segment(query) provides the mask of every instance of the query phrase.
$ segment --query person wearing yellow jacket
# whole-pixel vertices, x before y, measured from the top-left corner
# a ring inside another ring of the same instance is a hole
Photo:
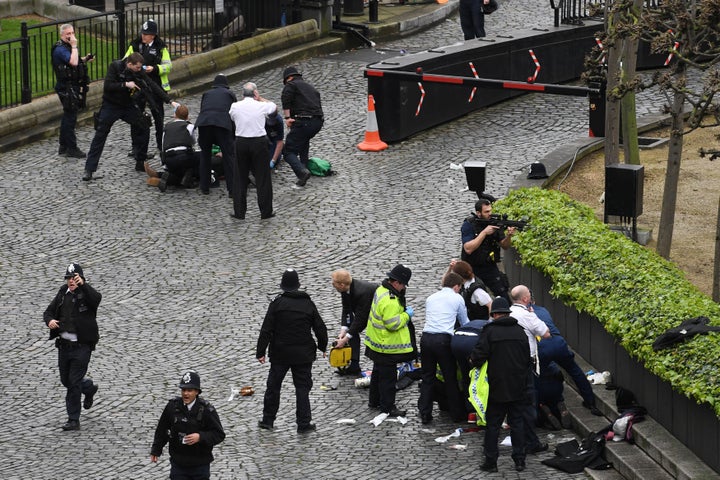
[[[165,43],[158,35],[158,25],[152,18],[143,23],[139,36],[131,42],[124,56],[125,59],[135,52],[142,54],[145,60],[143,65],[143,69],[150,79],[167,92],[171,89],[168,76],[172,68],[172,64],[169,51]],[[154,95],[147,103],[149,104],[155,126],[157,148],[161,150],[164,121],[163,101]],[[134,139],[136,133],[131,126],[131,132]],[[132,155],[137,158],[137,152],[133,151]]]
[[[397,372],[397,364],[415,359],[417,354],[414,326],[412,322],[413,308],[406,305],[405,291],[411,276],[411,270],[400,263],[387,273],[387,277],[375,291],[366,328],[365,355],[374,362],[371,379],[369,395],[369,408],[376,408],[392,417],[405,416],[407,411],[397,409],[395,403]]]

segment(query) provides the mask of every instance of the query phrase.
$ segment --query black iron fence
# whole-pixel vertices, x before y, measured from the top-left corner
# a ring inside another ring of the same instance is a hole
[[[53,93],[55,81],[51,60],[51,48],[59,40],[59,26],[70,22],[74,27],[81,56],[92,52],[96,59],[88,64],[91,82],[103,78],[110,62],[123,56],[130,42],[138,36],[143,22],[151,18],[158,23],[160,37],[164,40],[173,59],[219,47],[226,43],[248,37],[259,30],[277,28],[284,24],[299,20],[299,0],[225,0],[223,11],[216,11],[216,2],[212,0],[173,0],[131,1],[115,0],[115,10],[63,21],[58,21],[29,26],[22,22],[20,38],[0,42],[0,109],[30,102],[33,98]],[[104,8],[104,2],[74,0],[75,5]]]

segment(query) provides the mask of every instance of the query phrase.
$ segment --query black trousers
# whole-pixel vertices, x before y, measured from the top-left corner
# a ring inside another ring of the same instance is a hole
[[[369,391],[369,406],[379,406],[382,413],[389,413],[395,406],[397,374],[397,365],[393,364],[381,364],[374,361]]]
[[[431,416],[433,409],[433,386],[436,380],[436,369],[439,364],[444,380],[444,392],[453,421],[460,421],[465,419],[466,410],[463,403],[457,379],[457,364],[451,349],[451,334],[422,333],[421,341],[422,381],[420,387],[420,396],[418,402],[418,408],[421,416]]]
[[[84,344],[76,344],[70,345],[69,342],[60,342],[58,349],[58,364],[61,382],[67,390],[65,400],[68,417],[69,420],[79,420],[81,412],[81,394],[87,394],[93,387],[93,381],[85,377],[91,357],[91,350],[89,346]]]
[[[263,421],[272,423],[276,418],[279,407],[282,383],[288,371],[291,370],[296,397],[296,421],[298,426],[306,426],[311,423],[312,418],[310,404],[309,393],[313,386],[312,375],[312,363],[296,365],[284,365],[271,362],[264,398],[263,415]]]
[[[247,193],[250,171],[254,171],[257,194],[257,200],[261,216],[269,216],[273,210],[272,202],[273,198],[271,175],[267,153],[267,136],[252,138],[236,137],[235,146],[236,170],[237,175],[234,177],[232,190],[234,211],[235,216],[244,217],[247,210]]]
[[[199,168],[199,177],[200,189],[207,192],[210,186],[210,179],[212,148],[213,145],[218,145],[222,154],[227,191],[232,192],[233,178],[233,174],[235,166],[235,155],[234,136],[233,132],[224,128],[216,126],[200,126],[198,129],[198,144],[202,152],[202,155]]]
[[[516,462],[525,460],[525,441],[523,419],[523,411],[525,407],[525,401],[515,402],[496,402],[491,399],[488,402],[486,414],[486,420],[487,424],[485,433],[484,446],[484,453],[486,458],[489,463],[496,463],[499,455],[498,444],[499,434],[503,420],[507,415],[509,425],[511,429],[512,453],[512,457]]]

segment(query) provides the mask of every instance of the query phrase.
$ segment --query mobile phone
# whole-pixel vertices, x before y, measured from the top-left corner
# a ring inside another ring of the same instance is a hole
[[[86,58],[88,59],[86,60],[91,60],[95,57],[93,53],[88,53],[90,54],[87,54]]]

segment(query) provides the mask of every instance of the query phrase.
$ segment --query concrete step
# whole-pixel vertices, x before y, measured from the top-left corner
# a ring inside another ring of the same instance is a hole
[[[642,480],[646,479],[659,480],[671,479],[688,480],[700,480],[719,479],[720,475],[704,463],[691,451],[651,417],[646,415],[645,420],[633,425],[634,445],[627,442],[606,442],[605,458],[614,465],[614,471],[629,480]],[[565,393],[566,404],[573,420],[573,430],[583,438],[591,432],[596,432],[613,423],[619,416],[615,399],[615,390],[607,390],[604,385],[594,385],[593,389],[596,397],[597,407],[604,413],[604,417],[593,416],[586,408],[582,407],[582,399],[576,391],[573,381],[567,378]],[[609,471],[597,471],[586,469],[586,474],[595,479],[615,479]],[[577,364],[586,372],[594,368],[576,354]]]

